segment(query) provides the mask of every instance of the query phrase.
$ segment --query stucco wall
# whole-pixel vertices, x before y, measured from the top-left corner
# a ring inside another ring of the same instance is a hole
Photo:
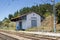
[[[27,29],[26,20],[21,20],[22,24],[22,29]],[[16,21],[16,29],[19,29],[20,28],[19,23],[19,21]]]
[[[19,21],[16,21],[16,29],[19,29]]]
[[[27,28],[26,21],[27,20],[22,20],[22,29],[26,29]]]
[[[38,28],[41,24],[41,19],[40,15],[37,14],[33,12],[32,13],[27,15],[27,23],[26,21],[27,25],[27,28],[31,28],[31,19],[32,21],[31,17],[36,17],[37,19],[37,26]]]

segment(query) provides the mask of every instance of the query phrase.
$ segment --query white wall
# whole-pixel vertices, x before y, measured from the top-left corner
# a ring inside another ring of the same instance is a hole
[[[23,29],[27,29],[26,20],[22,20],[22,27]]]
[[[36,17],[37,19],[36,18],[37,22],[37,26],[38,28],[41,24],[41,19],[40,15],[37,14],[33,12],[31,14],[30,12],[27,16],[26,20],[22,20],[22,28],[25,29],[31,28],[31,19],[32,21],[31,17]],[[16,23],[16,26],[18,26],[19,22],[18,20]]]
[[[39,27],[41,24],[41,19],[40,15],[37,14],[33,12],[31,14],[30,12],[27,16],[27,23],[26,21],[27,28],[31,28],[31,19],[32,21],[31,17],[36,17],[37,19],[37,26]]]
[[[19,21],[16,21],[16,30],[19,25]]]

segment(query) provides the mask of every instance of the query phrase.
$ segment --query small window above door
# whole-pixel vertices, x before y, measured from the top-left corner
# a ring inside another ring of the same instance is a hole
[[[37,17],[31,17],[31,20],[37,20]]]

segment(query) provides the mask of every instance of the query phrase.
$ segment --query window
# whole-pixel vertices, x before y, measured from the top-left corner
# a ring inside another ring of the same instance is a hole
[[[31,17],[32,20],[36,20],[38,18],[35,17]]]

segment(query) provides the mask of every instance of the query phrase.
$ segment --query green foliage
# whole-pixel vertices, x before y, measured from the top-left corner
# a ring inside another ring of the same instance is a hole
[[[58,21],[59,24],[60,22],[60,3],[57,3],[56,6],[56,13]]]
[[[21,14],[25,14],[32,11],[31,10],[29,7],[24,7],[24,8],[20,10],[20,14],[23,15]]]
[[[7,19],[9,19],[5,17],[3,20],[4,21]]]
[[[59,10],[60,10],[60,3],[57,3],[56,5],[56,9]]]
[[[8,24],[12,22],[10,21],[11,19],[19,16],[30,12],[35,12],[40,15],[46,17],[52,14],[53,13],[53,9],[51,8],[53,8],[51,4],[41,4],[39,5],[38,5],[30,7],[24,7],[24,8],[20,10],[15,12],[13,15],[11,14],[8,15],[8,18],[4,18],[2,22],[0,22],[0,25],[4,24],[2,25],[5,26],[9,27],[10,24]],[[57,3],[56,6],[56,12],[59,24],[60,22],[60,3]],[[12,24],[11,26],[13,26]]]
[[[48,17],[51,13],[49,12],[45,12],[44,17]]]
[[[4,18],[3,22],[3,26],[8,27],[9,27],[10,20],[8,18]]]
[[[17,11],[13,14],[15,15],[9,14],[8,19],[9,17],[9,19],[17,17],[23,14],[25,14],[31,12],[35,12],[42,16],[46,14],[44,13],[46,13],[48,9],[48,12],[52,13],[52,5],[50,4],[42,4],[40,5],[38,7],[38,5],[30,7],[25,7],[19,11]],[[48,13],[47,12],[47,14],[48,14]]]
[[[3,24],[1,20],[0,22],[0,27],[1,29]]]
[[[12,18],[14,18],[12,14],[9,14],[8,17],[11,21]]]
[[[14,13],[14,17],[20,16],[20,13],[18,11]]]

